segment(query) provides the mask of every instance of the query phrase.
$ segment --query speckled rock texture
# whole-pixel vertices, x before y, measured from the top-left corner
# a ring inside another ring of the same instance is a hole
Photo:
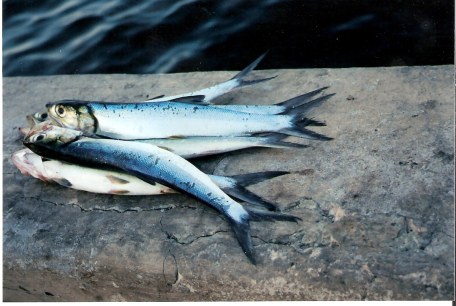
[[[311,144],[310,148],[289,150],[277,149],[249,149],[194,161],[204,172],[228,175],[271,170],[286,170],[290,174],[251,186],[251,190],[278,204],[283,211],[301,217],[302,222],[252,222],[252,233],[258,265],[252,265],[244,255],[225,219],[212,209],[184,195],[138,196],[116,196],[92,194],[45,183],[23,175],[11,164],[10,155],[22,146],[18,127],[26,125],[25,115],[44,110],[45,102],[63,99],[118,101],[139,101],[162,94],[176,94],[206,87],[231,78],[235,72],[188,73],[164,75],[97,75],[3,78],[3,89],[3,292],[5,301],[143,301],[292,300],[454,300],[454,99],[453,66],[380,68],[275,70],[253,72],[252,77],[279,76],[272,80],[233,92],[218,100],[223,103],[240,104],[272,104],[323,86],[337,94],[311,114],[315,118],[327,122],[327,126],[313,129],[335,138],[329,142],[315,142],[290,137],[290,141]]]

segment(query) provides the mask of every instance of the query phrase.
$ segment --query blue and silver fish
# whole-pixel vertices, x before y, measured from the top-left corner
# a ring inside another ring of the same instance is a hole
[[[163,185],[194,197],[205,203],[223,214],[231,225],[241,247],[248,258],[255,264],[249,221],[269,220],[296,221],[301,218],[290,215],[252,209],[243,206],[228,196],[206,175],[185,159],[167,151],[149,144],[109,139],[98,139],[82,137],[80,132],[51,125],[42,128],[35,131],[25,138],[24,145],[39,155],[47,158],[59,160],[90,167],[106,167],[131,174],[151,184],[158,182]]]
[[[310,126],[320,126],[325,124],[303,116],[310,107],[320,104],[332,95],[328,95],[317,99],[315,103],[311,101],[300,105],[294,108],[288,108],[284,113],[276,115],[269,115],[249,113],[225,109],[215,106],[209,106],[175,102],[135,103],[115,103],[65,100],[46,104],[50,118],[61,126],[82,131],[89,136],[94,135],[116,139],[129,140],[159,138],[202,136],[246,136],[259,133],[275,132],[293,136],[319,140],[330,140],[331,138],[312,131],[305,127]]]

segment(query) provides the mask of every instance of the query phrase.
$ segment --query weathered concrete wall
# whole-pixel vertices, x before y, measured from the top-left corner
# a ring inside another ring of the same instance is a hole
[[[42,110],[46,101],[72,98],[116,101],[140,100],[162,94],[174,94],[205,87],[230,78],[232,72],[194,73],[167,75],[108,75],[5,78],[3,110],[4,182],[3,210],[4,232],[4,299],[10,301],[81,301],[254,300],[326,300],[453,299],[454,279],[454,183],[453,66],[353,69],[326,69],[259,71],[256,76],[279,75],[276,79],[228,95],[223,99],[230,103],[271,104],[328,84],[337,95],[314,112],[316,118],[327,121],[328,126],[317,130],[336,138],[330,142],[312,142],[312,147],[298,150],[252,149],[208,158],[197,163],[206,171],[227,175],[269,170],[288,170],[291,174],[252,186],[251,190],[279,203],[282,209],[304,219],[299,224],[279,222],[252,223],[253,240],[259,264],[253,267],[243,254],[227,223],[215,211],[183,195],[147,197],[129,197],[97,195],[45,184],[35,179],[21,175],[10,162],[10,154],[22,147],[17,127],[25,125],[25,115]]]

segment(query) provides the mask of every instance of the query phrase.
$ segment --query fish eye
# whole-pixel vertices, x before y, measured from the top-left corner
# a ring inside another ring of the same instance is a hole
[[[46,113],[42,113],[40,116],[41,119],[46,119],[48,116],[48,114]]]
[[[65,113],[65,109],[62,105],[58,105],[56,108],[56,112],[60,117],[64,117]]]
[[[37,134],[39,135],[34,135],[30,138],[31,142],[35,142],[42,141],[45,137],[45,135],[43,134]]]

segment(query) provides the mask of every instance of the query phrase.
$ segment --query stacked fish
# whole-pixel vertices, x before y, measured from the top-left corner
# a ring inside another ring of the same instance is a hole
[[[275,105],[216,105],[211,102],[221,95],[240,87],[266,81],[273,78],[245,81],[246,77],[262,59],[263,55],[232,79],[220,84],[194,92],[168,97],[161,96],[142,102],[118,103],[65,100],[46,104],[47,112],[28,116],[31,128],[22,130],[26,136],[23,142],[27,148],[13,154],[13,163],[24,173],[45,181],[52,181],[67,187],[99,193],[138,195],[150,195],[177,192],[188,194],[220,212],[229,222],[242,249],[251,262],[255,263],[249,221],[299,221],[298,217],[278,212],[276,205],[247,190],[245,186],[288,173],[280,171],[254,173],[230,177],[206,175],[187,159],[252,147],[293,148],[307,147],[305,145],[283,141],[288,135],[315,140],[330,140],[331,138],[309,130],[307,126],[325,126],[323,122],[305,116],[309,112],[333,95],[316,96],[327,88],[321,88]],[[232,198],[247,202],[241,204]]]

